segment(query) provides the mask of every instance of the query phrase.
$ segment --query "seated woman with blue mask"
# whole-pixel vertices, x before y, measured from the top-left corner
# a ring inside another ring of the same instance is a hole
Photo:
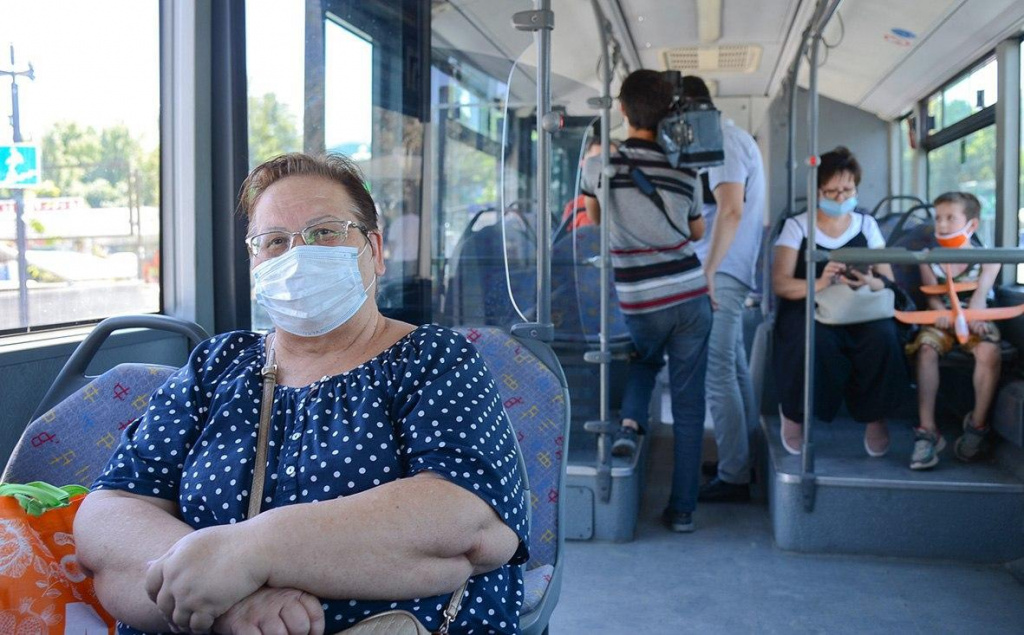
[[[891,317],[852,324],[815,324],[815,416],[827,422],[834,419],[844,398],[853,420],[866,424],[864,445],[868,456],[881,457],[889,450],[889,436],[885,421],[894,411],[909,387],[905,363],[895,322]],[[782,444],[790,454],[799,454],[802,440],[804,377],[805,317],[807,289],[807,268],[803,255],[807,246],[807,212],[786,220],[775,246],[772,280],[773,291],[779,298],[774,333],[773,362],[780,404]],[[872,216],[856,211],[856,189],[860,181],[861,169],[852,152],[841,146],[821,156],[818,171],[818,208],[816,212],[816,248],[827,252],[845,247],[884,248],[886,243]],[[865,285],[875,292],[892,285],[893,273],[889,264],[876,264],[864,270],[830,261],[815,263],[816,293],[834,285],[847,285],[855,289]]]
[[[458,333],[434,325],[416,327],[381,316],[371,291],[385,269],[375,207],[356,166],[343,157],[289,154],[256,167],[243,184],[239,209],[246,217],[256,299],[277,326],[269,336],[241,330],[212,338],[196,348],[189,361],[152,396],[147,413],[131,424],[76,518],[75,532],[81,563],[94,573],[98,595],[124,633],[176,631],[334,633],[384,610],[407,609],[432,631],[440,627],[447,598],[468,579],[462,605],[448,632],[516,633],[523,588],[519,564],[527,560],[524,475],[519,473],[515,438],[492,377],[471,344]],[[263,369],[276,363],[276,382],[270,406],[259,515],[249,513],[263,398]]]

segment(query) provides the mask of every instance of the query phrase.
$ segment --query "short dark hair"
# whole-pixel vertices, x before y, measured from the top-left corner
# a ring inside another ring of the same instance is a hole
[[[685,98],[694,99],[713,103],[709,88],[701,77],[692,75],[687,75],[682,78],[682,93]]]
[[[852,152],[844,146],[837,146],[836,148],[821,155],[817,175],[817,184],[820,189],[835,176],[843,172],[849,172],[854,176],[855,185],[859,185],[862,174],[861,167]]]
[[[601,144],[601,122],[599,118],[593,122],[593,123],[585,133],[585,134],[589,134],[587,146],[587,150],[595,146]]]
[[[311,155],[300,153],[288,153],[269,159],[252,170],[241,186],[239,196],[238,213],[251,222],[254,206],[265,191],[274,183],[288,176],[318,176],[341,185],[354,202],[355,209],[351,210],[358,220],[370,230],[378,229],[376,206],[365,184],[365,178],[359,168],[351,159],[339,154]]]
[[[959,191],[950,191],[939,195],[933,202],[933,206],[946,203],[957,204],[961,205],[965,216],[967,220],[980,218],[981,208],[981,204],[978,198],[971,193]]]
[[[643,69],[632,72],[623,82],[620,89],[619,97],[630,125],[636,129],[656,131],[659,122],[668,114],[673,98],[673,86],[657,71]]]

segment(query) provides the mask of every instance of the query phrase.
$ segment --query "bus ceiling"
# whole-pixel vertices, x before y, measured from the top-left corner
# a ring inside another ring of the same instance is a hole
[[[876,114],[885,120],[896,119],[959,70],[991,51],[1002,40],[1020,33],[1024,22],[1024,3],[1008,0],[844,0],[825,30],[818,82],[820,95]],[[733,100],[751,109],[764,108],[782,89],[787,69],[798,51],[801,35],[814,14],[816,0],[759,0],[757,11],[750,11],[747,3],[718,0],[690,0],[669,5],[661,0],[596,0],[608,20],[621,57],[613,79],[613,91],[628,71],[641,67],[700,75],[707,80],[719,105],[729,115]],[[463,59],[486,68],[519,59],[523,71],[513,83],[513,100],[529,101],[534,88],[536,51],[530,34],[510,28],[512,14],[532,4],[471,0],[452,0],[435,4],[432,17],[435,45],[459,51]],[[551,41],[552,104],[565,107],[569,114],[585,115],[594,113],[585,100],[601,91],[597,64],[600,42],[590,2],[551,2],[556,22]],[[807,68],[804,64],[798,84],[807,87]]]

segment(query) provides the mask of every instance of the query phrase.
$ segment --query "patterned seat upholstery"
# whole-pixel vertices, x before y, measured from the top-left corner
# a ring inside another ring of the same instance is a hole
[[[150,396],[175,369],[167,366],[131,363],[119,365],[97,377],[33,421],[26,429],[8,462],[2,478],[3,482],[27,482],[39,480],[58,485],[73,484],[90,485],[105,466],[119,439],[122,430],[143,413],[148,405]]]
[[[525,576],[526,590],[520,625],[524,633],[540,633],[545,627],[560,590],[562,560],[561,553],[564,537],[562,512],[559,503],[564,482],[569,415],[568,392],[563,373],[553,353],[546,345],[531,341],[522,341],[497,328],[487,327],[457,329],[477,348],[494,377],[506,410],[517,435],[526,465],[531,501],[530,558]]]
[[[562,236],[552,245],[552,284],[551,307],[556,339],[561,342],[598,342],[600,327],[600,269],[590,264],[590,260],[600,255],[600,228],[596,226],[584,226]],[[613,342],[628,342],[630,336],[620,309],[614,285],[610,283],[608,292],[609,316],[609,339]]]

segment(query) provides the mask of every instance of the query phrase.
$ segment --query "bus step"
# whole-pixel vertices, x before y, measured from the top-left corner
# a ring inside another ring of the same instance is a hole
[[[890,422],[891,447],[886,457],[868,458],[863,447],[863,426],[848,419],[819,424],[814,428],[816,493],[813,511],[806,512],[802,500],[801,457],[789,455],[781,445],[778,416],[762,416],[768,472],[769,506],[775,540],[781,549],[813,553],[837,553],[993,563],[1003,563],[1024,557],[1024,481],[995,462],[964,464],[956,460],[951,449],[958,432],[946,431],[948,446],[934,470],[912,471],[908,466],[914,443],[910,422]]]

